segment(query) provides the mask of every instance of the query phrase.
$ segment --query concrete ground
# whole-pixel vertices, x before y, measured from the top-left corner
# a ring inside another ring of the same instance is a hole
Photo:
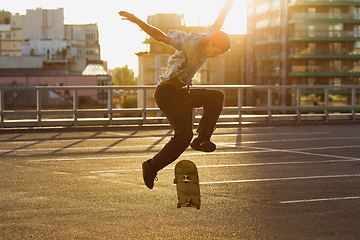
[[[193,160],[199,169],[202,204],[200,211],[194,208],[177,209],[176,187],[173,183],[173,169],[176,162],[159,172],[157,181],[153,190],[147,189],[142,180],[141,163],[156,154],[172,135],[172,130],[104,132],[58,133],[40,134],[32,133],[0,135],[0,239],[287,239],[360,239],[360,127],[356,125],[316,125],[310,126],[293,126],[234,128],[217,129],[212,139],[218,146],[214,153],[201,153],[188,148],[179,159]]]

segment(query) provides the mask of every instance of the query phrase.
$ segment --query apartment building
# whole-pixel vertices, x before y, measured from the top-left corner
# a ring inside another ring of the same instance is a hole
[[[57,85],[84,85],[83,79],[89,78],[88,85],[93,85],[92,80],[96,75],[98,82],[94,85],[107,86],[110,84],[110,77],[104,69],[105,65],[100,59],[100,50],[98,24],[69,25],[64,24],[64,8],[52,9],[46,9],[38,8],[25,11],[27,15],[11,14],[10,12],[0,11],[0,76],[5,76],[7,77],[0,77],[0,83],[5,83],[10,79],[8,76],[37,76],[45,82],[40,82],[37,80],[36,84],[50,84],[46,79],[50,76],[56,76],[59,80],[63,76],[75,76],[84,75],[79,82],[73,79],[73,81],[62,81],[54,83]],[[108,102],[107,91],[102,91],[97,94],[97,100],[104,103]],[[29,83],[33,83],[34,78],[29,78]]]
[[[97,24],[83,24],[79,25],[71,24],[66,24],[65,27],[65,42],[72,48],[68,48],[68,56],[74,60],[70,66],[70,71],[83,71],[88,64],[101,64],[100,56],[100,52],[99,37],[98,28]]]
[[[7,11],[2,10],[0,13],[0,56],[18,57],[21,56],[22,29],[22,16],[18,14],[13,14]]]
[[[100,58],[100,50],[98,28],[97,24],[69,25],[64,24],[64,8],[52,9],[44,9],[39,8],[31,10],[27,10],[26,15],[23,16],[23,31],[22,56],[43,56],[44,68],[50,67],[58,70],[65,69],[69,73],[81,74],[85,69],[88,64],[101,63]]]
[[[247,84],[278,85],[355,85],[360,84],[360,2],[355,0],[252,0],[247,2],[248,14]],[[278,90],[273,96],[273,105],[296,105],[296,95],[290,91],[286,92]],[[302,105],[324,105],[324,94],[316,91],[309,91],[301,97]],[[330,105],[339,105],[346,104],[351,101],[348,93],[338,91],[330,95]],[[248,99],[253,99],[253,104],[258,105],[267,104],[267,93],[253,92],[248,95]]]

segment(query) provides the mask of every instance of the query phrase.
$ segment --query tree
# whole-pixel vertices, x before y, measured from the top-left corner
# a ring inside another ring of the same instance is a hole
[[[137,78],[134,77],[134,73],[133,70],[129,69],[127,64],[121,68],[115,68],[112,77],[111,85],[123,86],[136,85],[137,85]],[[136,108],[137,106],[137,100],[136,93],[137,91],[133,89],[129,90],[124,90],[122,91],[124,95],[124,102],[122,103],[122,107],[127,108]]]
[[[121,68],[115,68],[114,71],[112,78],[112,85],[118,85],[122,86],[131,85],[137,85],[137,78],[134,77],[134,71],[128,68],[128,65],[126,65]]]

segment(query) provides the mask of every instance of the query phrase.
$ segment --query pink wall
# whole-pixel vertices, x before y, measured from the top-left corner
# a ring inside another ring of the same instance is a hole
[[[0,83],[12,83],[14,80],[18,83],[28,84],[32,84],[36,83],[39,84],[43,84],[47,83],[49,87],[50,86],[56,86],[57,83],[58,85],[62,82],[64,86],[98,86],[98,80],[97,76],[78,76],[0,76]],[[89,96],[97,100],[97,90],[78,90],[78,96]],[[72,91],[70,91],[70,96],[72,96]]]

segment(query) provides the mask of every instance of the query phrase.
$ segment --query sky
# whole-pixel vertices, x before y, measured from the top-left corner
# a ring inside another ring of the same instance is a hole
[[[99,39],[101,50],[101,60],[107,61],[110,69],[127,65],[134,71],[137,77],[138,71],[138,58],[134,53],[146,50],[146,45],[141,43],[146,39],[146,34],[139,29],[138,26],[128,21],[123,20],[117,13],[121,10],[131,12],[139,18],[146,22],[148,16],[158,13],[173,13],[180,14],[184,13],[185,26],[207,26],[212,24],[217,17],[226,0],[182,0],[178,1],[172,0],[111,0],[93,1],[57,0],[15,0],[13,1],[3,1],[0,5],[0,10],[8,11],[25,15],[27,9],[35,9],[39,7],[46,9],[51,9],[64,8],[64,24],[82,24],[97,23],[99,30]],[[233,5],[227,17],[222,30],[230,34],[246,34],[246,0],[235,0]]]

